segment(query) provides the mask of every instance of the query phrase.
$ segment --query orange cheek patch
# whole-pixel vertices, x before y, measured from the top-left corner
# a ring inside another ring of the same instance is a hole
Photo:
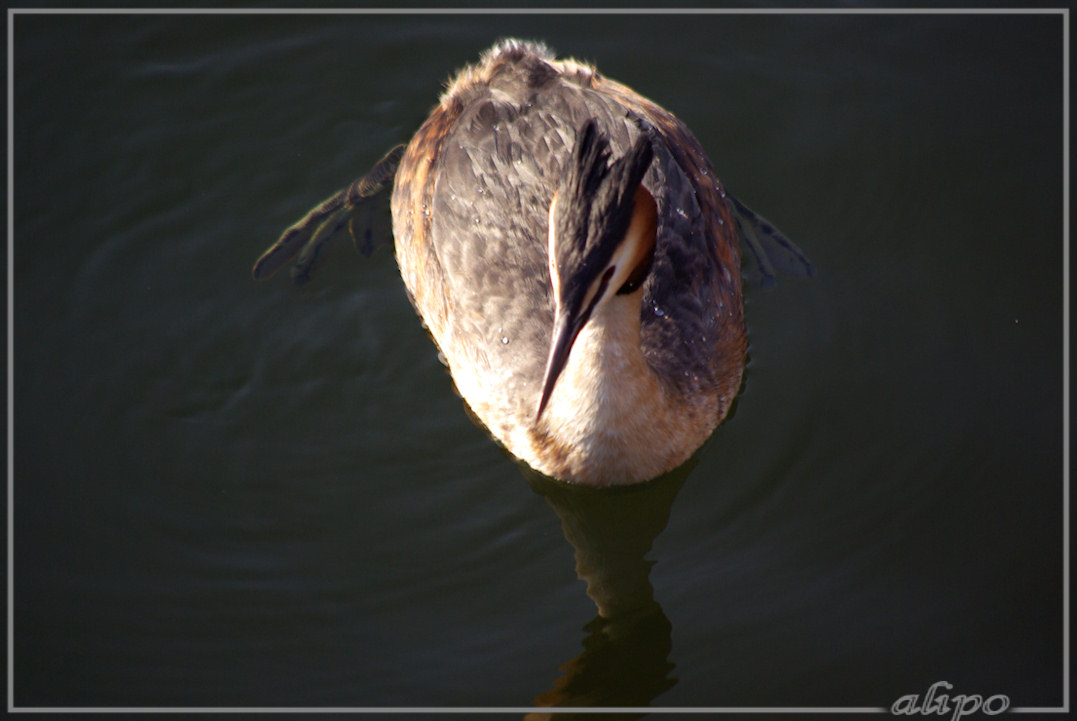
[[[655,200],[649,191],[641,184],[635,193],[632,219],[626,234],[626,241],[632,253],[625,258],[626,267],[631,269],[626,279],[616,293],[631,293],[643,284],[649,272],[655,250],[657,229],[657,209]]]

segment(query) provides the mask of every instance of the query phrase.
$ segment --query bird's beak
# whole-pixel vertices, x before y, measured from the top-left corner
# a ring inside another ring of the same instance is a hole
[[[560,375],[566,366],[570,352],[580,332],[591,316],[598,301],[606,292],[613,269],[609,267],[594,286],[593,294],[582,298],[578,297],[582,302],[564,304],[558,303],[555,312],[555,319],[551,345],[544,376],[542,391],[535,420],[540,419]]]
[[[584,323],[572,320],[562,313],[558,313],[554,328],[553,340],[547,362],[544,377],[542,391],[536,416],[536,422],[540,419],[549,400],[557,380],[565,366],[572,346]]]

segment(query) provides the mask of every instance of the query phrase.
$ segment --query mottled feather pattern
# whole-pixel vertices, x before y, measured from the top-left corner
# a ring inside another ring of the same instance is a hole
[[[413,304],[424,309],[424,321],[430,328],[436,340],[439,336],[437,330],[444,325],[448,317],[450,299],[441,293],[445,278],[443,268],[437,259],[434,246],[426,241],[430,234],[430,210],[436,175],[431,171],[441,153],[441,146],[462,108],[457,102],[440,108],[427,119],[405,151],[396,174],[392,202],[394,238],[411,238],[413,242],[396,244],[398,262]],[[400,262],[402,253],[407,256],[409,262]]]
[[[415,249],[426,248],[433,256],[419,260],[426,271],[422,284],[432,287],[431,276],[453,289],[430,295],[451,297],[456,315],[451,333],[464,337],[487,339],[487,348],[473,360],[487,364],[492,383],[514,374],[524,384],[520,398],[505,401],[529,407],[538,391],[535,369],[549,341],[545,331],[552,313],[544,238],[533,237],[538,228],[544,233],[550,197],[535,194],[555,187],[579,127],[592,117],[608,136],[614,157],[620,157],[641,132],[638,118],[653,128],[656,160],[643,181],[658,202],[659,232],[653,271],[645,286],[641,320],[645,356],[678,391],[717,391],[712,348],[724,334],[743,335],[738,303],[739,263],[731,218],[716,187],[717,180],[696,140],[672,115],[617,83],[583,70],[567,76],[555,72],[544,60],[517,47],[517,51],[497,55],[494,64],[463,72],[430,119],[408,150],[402,162],[393,199],[407,199],[411,228],[395,233],[398,239],[407,233],[435,233],[434,244],[414,242]],[[708,261],[726,269],[724,288],[705,280],[716,276],[699,265]],[[708,228],[702,205],[726,221],[719,228]],[[546,308],[514,303],[522,297],[549,299]],[[729,312],[708,319],[704,309],[720,307]],[[689,335],[681,318],[706,318],[692,323]],[[485,177],[497,177],[502,183],[486,184]],[[441,184],[431,205],[435,179]],[[483,232],[458,232],[471,226]],[[521,368],[520,359],[533,359]]]
[[[720,186],[692,134],[673,115],[584,65],[570,60],[557,60],[543,47],[510,41],[487,52],[479,64],[461,70],[403,156],[393,195],[394,227],[402,275],[453,373],[457,387],[494,434],[503,440],[533,423],[555,311],[547,254],[548,210],[581,128],[590,120],[609,142],[609,158],[620,159],[645,134],[655,155],[642,182],[655,198],[659,218],[652,270],[643,286],[640,314],[640,343],[643,357],[675,402],[687,404],[674,425],[687,422],[709,434],[738,392],[747,342],[740,298],[739,258],[733,224]],[[571,452],[551,436],[547,445],[557,453]],[[545,432],[541,426],[528,431],[541,442]]]

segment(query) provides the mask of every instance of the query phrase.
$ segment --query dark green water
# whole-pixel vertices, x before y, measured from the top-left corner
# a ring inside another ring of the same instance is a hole
[[[957,694],[1007,694],[1013,707],[1058,707],[1063,689],[1063,191],[1062,18],[1058,15],[473,16],[15,16],[14,27],[13,457],[14,697],[15,706],[529,707],[536,703],[673,707],[881,707],[946,680]],[[543,38],[562,54],[586,58],[684,118],[733,192],[775,222],[815,261],[817,276],[746,294],[752,363],[735,415],[712,438],[689,473],[635,492],[595,496],[531,480],[469,420],[407,299],[390,252],[362,258],[341,244],[309,285],[252,282],[249,265],[281,230],[417,129],[449,74],[504,34]],[[601,623],[576,563],[596,599],[618,609],[614,622]]]

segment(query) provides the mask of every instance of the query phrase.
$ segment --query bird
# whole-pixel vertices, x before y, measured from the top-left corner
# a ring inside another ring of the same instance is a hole
[[[773,275],[772,259],[799,275],[811,275],[811,263],[779,231],[727,193],[698,140],[674,114],[583,61],[558,57],[543,42],[505,38],[450,78],[438,102],[407,145],[394,148],[366,175],[331,197],[286,231],[255,265],[254,277],[266,278],[300,252],[294,276],[305,281],[321,246],[345,224],[357,240],[355,210],[392,182],[391,211],[396,260],[409,298],[436,345],[457,390],[480,423],[509,453],[540,473],[565,483],[596,487],[626,486],[652,480],[686,463],[728,415],[743,384],[748,344],[742,289],[740,239],[749,244],[765,281]]]

